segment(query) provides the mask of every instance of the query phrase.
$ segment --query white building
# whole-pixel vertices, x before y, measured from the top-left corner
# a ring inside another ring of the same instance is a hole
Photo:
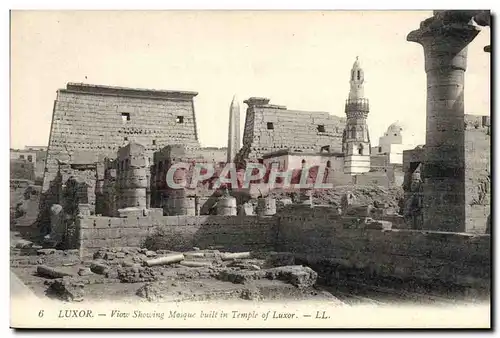
[[[413,149],[415,145],[405,143],[404,134],[402,127],[397,121],[389,126],[387,130],[382,137],[379,138],[379,143],[378,147],[372,147],[372,155],[387,155],[390,164],[403,164],[403,150]]]
[[[312,153],[293,151],[289,149],[284,149],[279,151],[268,153],[263,156],[263,164],[268,167],[272,167],[275,162],[278,169],[284,171],[296,170],[304,168],[304,167],[309,168],[316,166],[321,166],[329,168],[336,171],[342,172],[344,169],[344,153],[336,153],[324,152]]]

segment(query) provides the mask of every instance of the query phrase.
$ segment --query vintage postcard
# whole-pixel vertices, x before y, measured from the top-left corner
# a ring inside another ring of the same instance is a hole
[[[10,295],[12,328],[491,328],[491,233],[490,10],[382,11],[101,11],[11,10],[10,213]]]

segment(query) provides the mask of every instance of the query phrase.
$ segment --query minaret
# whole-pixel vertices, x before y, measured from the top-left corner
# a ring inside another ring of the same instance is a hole
[[[240,148],[240,108],[239,103],[235,94],[231,103],[230,107],[229,126],[228,137],[227,158],[227,162],[230,163],[234,161],[237,154]]]
[[[364,72],[357,56],[351,71],[350,84],[350,92],[345,104],[345,111],[347,118],[346,126],[344,131],[343,140],[343,151],[345,156],[344,161],[344,172],[353,175],[370,171],[370,147],[371,149],[368,127],[366,121],[369,110],[369,101],[364,96]]]

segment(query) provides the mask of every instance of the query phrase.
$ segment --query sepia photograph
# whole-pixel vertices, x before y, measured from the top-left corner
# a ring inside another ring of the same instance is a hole
[[[10,10],[10,325],[11,329],[96,328],[370,329],[453,328],[490,329],[492,276],[491,77],[491,10],[20,10]]]

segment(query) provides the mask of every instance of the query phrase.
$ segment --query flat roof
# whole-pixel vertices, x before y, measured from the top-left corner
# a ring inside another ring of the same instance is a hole
[[[187,91],[159,90],[154,89],[134,88],[114,86],[77,83],[69,82],[65,89],[61,89],[57,92],[83,93],[88,94],[103,95],[120,96],[146,98],[165,99],[190,100],[199,94],[197,92]]]

